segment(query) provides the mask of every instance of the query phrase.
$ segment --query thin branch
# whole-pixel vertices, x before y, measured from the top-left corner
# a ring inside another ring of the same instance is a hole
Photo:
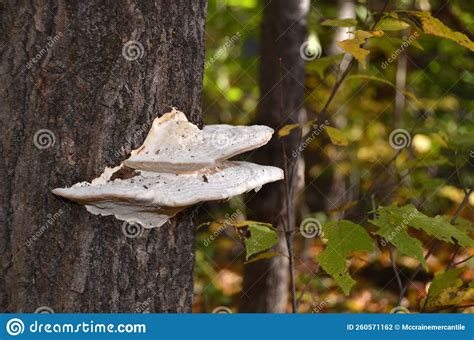
[[[292,224],[292,212],[290,195],[290,191],[288,177],[289,174],[288,169],[288,158],[286,152],[286,146],[283,138],[282,145],[284,161],[284,182],[286,203],[287,223],[284,225],[286,242],[288,251],[289,261],[290,287],[291,298],[292,306],[292,313],[296,313],[297,311],[296,295],[295,278],[294,261],[293,242],[293,233],[292,231],[294,228]],[[279,58],[279,74],[280,104],[280,116],[283,117],[283,100],[282,77],[282,60],[283,59]]]
[[[463,200],[455,213],[452,220],[451,219],[451,224],[454,224],[456,219],[461,212],[464,207],[468,202],[470,196],[473,190],[471,187],[465,194]],[[458,243],[451,257],[451,258],[446,266],[445,271],[451,268],[456,256],[460,249],[460,247],[459,243]]]
[[[474,258],[474,255],[471,255],[464,259],[459,261],[452,264],[452,267],[454,267],[461,264],[466,262],[473,258]]]
[[[300,129],[300,139],[296,153],[296,157],[292,162],[290,183],[288,183],[288,175],[289,175],[287,163],[288,159],[286,153],[285,143],[283,141],[283,147],[285,170],[285,192],[286,198],[287,218],[286,231],[285,233],[289,256],[290,268],[290,282],[292,306],[293,313],[296,313],[297,306],[296,301],[296,294],[294,272],[293,241],[293,227],[291,221],[291,211],[290,192],[292,192],[294,181],[296,177],[298,160],[300,155],[300,144],[303,137],[301,127]],[[355,63],[354,57],[335,84],[328,99],[318,115],[323,118],[336,95],[339,89]],[[283,104],[282,81],[282,59],[279,57],[279,74],[280,80],[279,84],[280,92],[280,113],[283,117]],[[381,19],[385,10],[387,7],[390,0],[385,0],[383,8],[379,16],[373,24],[371,29],[372,31]],[[288,189],[288,185],[292,186]],[[310,131],[305,136],[309,135]]]
[[[310,278],[306,283],[301,292],[299,297],[297,301],[297,308],[299,308],[299,306],[304,295],[304,294],[309,286],[309,285],[312,280],[312,278]]]
[[[474,189],[469,189],[471,190],[466,191],[463,199],[461,203],[458,207],[450,222],[450,224],[454,225],[459,215],[468,201],[469,197],[473,190]],[[420,263],[414,272],[407,281],[400,294],[398,302],[399,306],[406,291],[411,283],[422,269],[422,265]],[[435,251],[440,241],[436,240],[432,245],[423,259],[427,260],[431,254]],[[447,268],[449,268],[449,262]],[[457,250],[454,251],[457,253]]]

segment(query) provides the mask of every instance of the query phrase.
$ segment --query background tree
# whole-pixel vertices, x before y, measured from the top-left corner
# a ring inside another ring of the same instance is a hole
[[[166,227],[142,231],[138,236],[112,217],[92,216],[83,208],[52,196],[51,189],[95,178],[106,167],[118,164],[130,150],[141,144],[152,120],[174,106],[185,112],[192,122],[201,124],[201,103],[204,56],[204,28],[206,1],[160,1],[111,2],[105,1],[68,2],[58,0],[38,3],[8,1],[2,5],[1,21],[4,34],[0,63],[2,79],[1,100],[1,142],[0,175],[2,179],[0,228],[0,312],[31,312],[41,306],[47,306],[58,312],[131,312],[145,309],[155,312],[190,312],[192,303],[195,229],[192,214],[188,211],[177,216]]]
[[[298,122],[303,114],[304,90],[304,60],[301,54],[301,48],[306,39],[306,20],[310,5],[308,0],[289,1],[281,0],[268,0],[263,3],[263,17],[261,37],[261,53],[259,85],[260,89],[260,98],[256,117],[257,123],[271,126],[276,130],[284,125]],[[283,255],[249,264],[245,266],[242,296],[240,306],[240,312],[266,312],[281,313],[287,311],[288,297],[289,264],[288,257]],[[247,205],[249,209],[249,218],[271,223],[276,226],[281,232],[277,249],[281,254],[288,254],[283,222],[286,221],[285,204],[285,182],[282,181],[265,186],[258,194],[252,196]],[[283,142],[276,137],[257,153],[257,162],[284,168],[283,146],[289,158],[298,145],[299,139],[298,134],[294,133]],[[295,202],[297,190],[293,190],[291,202]],[[295,216],[293,214],[291,223],[294,227]]]

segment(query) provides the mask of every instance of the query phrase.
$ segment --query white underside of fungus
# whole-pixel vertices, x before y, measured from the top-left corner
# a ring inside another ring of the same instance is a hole
[[[283,179],[283,171],[279,168],[246,162],[227,161],[228,158],[240,153],[254,149],[267,143],[271,137],[273,130],[265,126],[246,126],[210,125],[201,130],[187,121],[184,113],[174,110],[154,120],[154,123],[143,145],[132,152],[131,157],[115,168],[106,168],[102,175],[91,182],[78,183],[69,188],[59,188],[52,190],[55,194],[86,205],[88,212],[100,215],[113,215],[120,220],[140,224],[147,228],[158,227],[165,223],[178,212],[196,203],[217,200],[225,200],[253,189],[258,190],[263,184]]]

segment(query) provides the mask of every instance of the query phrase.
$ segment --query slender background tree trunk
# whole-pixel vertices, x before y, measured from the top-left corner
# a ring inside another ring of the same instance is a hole
[[[59,199],[51,194],[51,189],[95,178],[108,166],[115,166],[126,157],[127,152],[141,144],[154,118],[174,106],[187,113],[191,121],[201,124],[201,100],[204,57],[204,32],[206,1],[85,1],[71,2],[53,0],[49,1],[7,1],[1,10],[2,49],[0,62],[1,88],[0,104],[2,132],[1,139],[0,176],[2,180],[0,222],[0,312],[32,312],[44,305],[58,312],[131,312],[148,310],[152,312],[190,312],[192,304],[194,255],[194,230],[192,213],[184,212],[163,228],[144,231],[135,238],[126,237],[122,231],[122,222],[110,217],[92,216],[83,207]]]
[[[308,0],[265,0],[264,4],[261,40],[260,85],[261,95],[257,116],[258,123],[268,125],[276,129],[286,124],[297,123],[302,113],[304,98],[304,60],[300,54],[300,49],[306,38],[306,20],[310,5]],[[288,287],[289,269],[287,256],[278,256],[268,260],[263,260],[252,263],[245,266],[243,289],[240,306],[240,312],[258,312],[281,313],[287,311],[288,301]],[[283,231],[282,219],[286,220],[284,180],[264,186],[248,203],[250,218],[271,223]],[[257,162],[263,164],[284,167],[283,147],[282,140],[274,137],[271,142],[257,153]],[[298,144],[299,139],[296,133],[284,139],[287,156],[291,157],[292,152]],[[288,254],[284,233],[280,233],[279,238],[278,251],[284,254]],[[281,75],[282,80],[280,89],[280,69],[279,58],[282,59]],[[296,194],[289,199],[294,201]],[[281,97],[283,109],[281,113]]]

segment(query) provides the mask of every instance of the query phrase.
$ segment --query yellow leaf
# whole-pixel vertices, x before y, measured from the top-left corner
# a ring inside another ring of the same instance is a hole
[[[352,27],[357,25],[357,20],[352,18],[347,18],[343,19],[329,19],[325,20],[320,24],[323,26],[343,27]]]
[[[262,253],[255,256],[251,259],[247,261],[244,262],[244,264],[246,264],[258,261],[259,260],[271,258],[275,256],[278,256],[279,254],[275,252],[265,252],[267,253]]]
[[[333,144],[343,146],[347,146],[348,144],[348,140],[339,129],[327,126],[325,130]]]
[[[371,32],[372,36],[377,37],[382,37],[384,34],[384,32],[380,30],[379,31],[375,31]]]
[[[345,40],[343,41],[337,42],[337,45],[346,52],[350,53],[352,55],[361,63],[364,68],[366,67],[366,63],[365,58],[369,55],[370,51],[366,49],[362,48],[368,38],[375,36],[375,37],[379,37],[383,35],[382,31],[369,32],[361,30],[356,30],[354,34],[354,38]]]
[[[280,137],[284,137],[290,134],[292,130],[299,127],[301,125],[297,124],[290,124],[283,126],[278,132],[278,136]]]
[[[394,18],[386,17],[379,22],[376,27],[377,29],[385,31],[398,31],[403,30],[411,26],[407,23],[403,21]]]
[[[420,12],[412,11],[408,13],[416,16],[420,19],[423,31],[428,34],[449,39],[473,51],[474,51],[474,42],[469,39],[464,33],[458,32],[453,31],[445,25],[438,19],[434,17],[428,12]]]

